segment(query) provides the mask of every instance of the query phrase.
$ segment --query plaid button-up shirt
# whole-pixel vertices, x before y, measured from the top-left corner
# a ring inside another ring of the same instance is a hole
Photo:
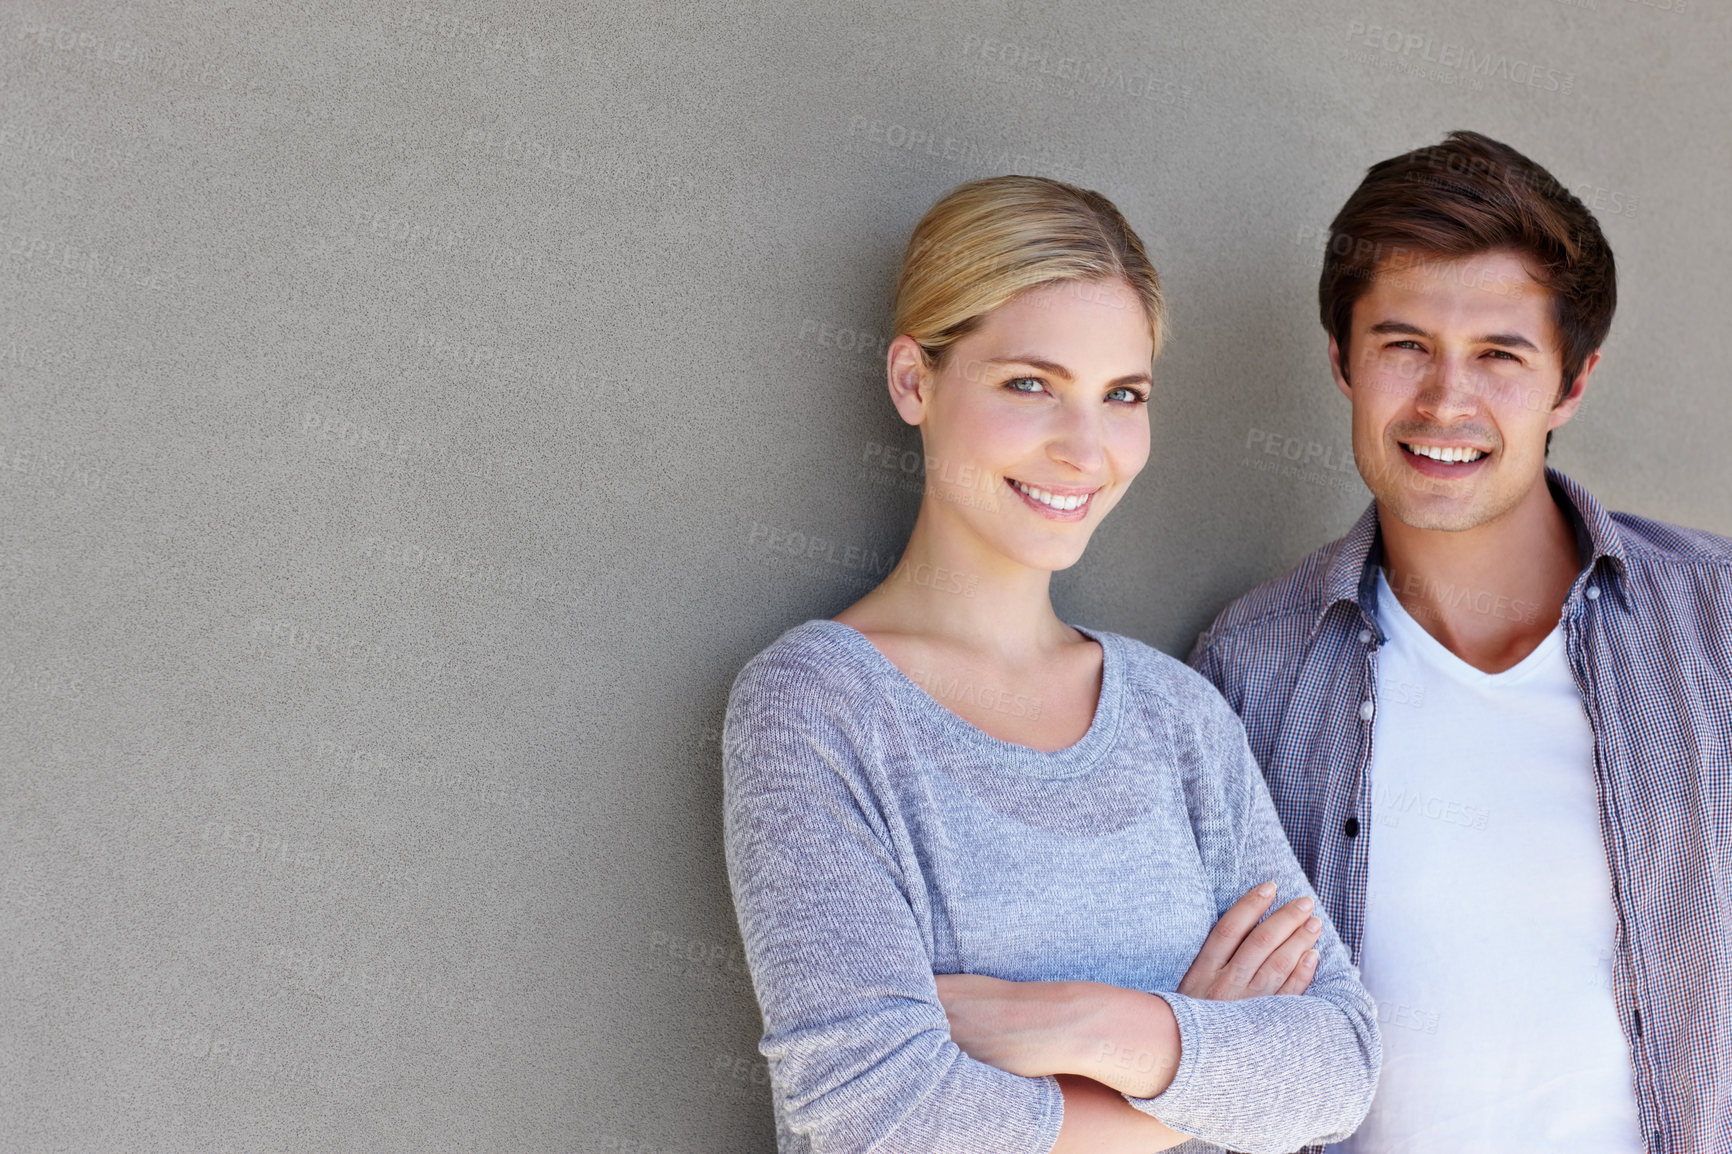
[[[1640,1122],[1653,1154],[1732,1154],[1732,539],[1603,509],[1583,488],[1550,468],[1547,480],[1576,531],[1582,566],[1561,611],[1569,660],[1594,734],[1594,774],[1616,913],[1612,990],[1632,1060]],[[1229,605],[1198,640],[1188,661],[1216,685],[1240,716],[1294,850],[1358,965],[1360,960],[1372,810],[1371,764],[1379,631],[1376,604],[1381,544],[1375,502],[1346,535]]]

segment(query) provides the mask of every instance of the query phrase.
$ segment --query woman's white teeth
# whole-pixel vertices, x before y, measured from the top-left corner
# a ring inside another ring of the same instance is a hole
[[[1092,494],[1086,494],[1067,496],[1058,496],[1041,489],[1027,485],[1021,482],[1012,482],[1020,491],[1035,500],[1057,510],[1068,511],[1078,508],[1087,503]]]
[[[1482,451],[1471,448],[1443,448],[1413,444],[1408,444],[1407,449],[1412,453],[1442,462],[1471,462],[1487,454]]]

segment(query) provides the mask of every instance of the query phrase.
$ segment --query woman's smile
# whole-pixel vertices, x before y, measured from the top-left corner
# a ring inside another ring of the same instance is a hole
[[[1081,521],[1088,515],[1094,494],[1102,487],[1085,488],[1076,486],[1032,485],[1007,476],[1006,482],[1026,504],[1043,516],[1057,521]]]

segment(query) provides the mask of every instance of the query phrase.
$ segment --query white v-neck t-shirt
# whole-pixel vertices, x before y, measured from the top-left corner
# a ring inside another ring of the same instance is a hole
[[[1378,619],[1386,638],[1377,656],[1377,707],[1371,765],[1372,815],[1361,974],[1378,1007],[1385,1059],[1371,1113],[1353,1136],[1329,1149],[1349,1154],[1633,1154],[1646,1149],[1639,1127],[1630,1060],[1610,989],[1616,922],[1594,781],[1593,736],[1567,657],[1561,623],[1519,664],[1499,674],[1482,673],[1452,653],[1408,614],[1379,573]]]

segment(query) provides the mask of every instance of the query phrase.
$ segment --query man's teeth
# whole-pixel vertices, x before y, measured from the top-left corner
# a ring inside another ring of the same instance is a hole
[[[1031,498],[1056,510],[1069,511],[1078,508],[1087,503],[1092,494],[1087,494],[1068,496],[1058,496],[1020,482],[1012,482],[1020,491]]]
[[[1471,448],[1443,448],[1413,444],[1404,446],[1412,453],[1442,462],[1470,462],[1486,455],[1483,451]]]

